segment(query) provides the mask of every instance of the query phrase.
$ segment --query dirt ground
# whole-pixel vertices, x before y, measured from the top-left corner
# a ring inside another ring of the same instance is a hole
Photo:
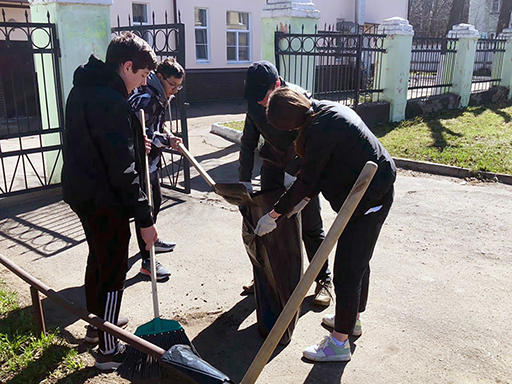
[[[441,177],[400,170],[396,186],[396,198],[372,259],[372,276],[368,309],[363,315],[363,336],[352,341],[353,359],[348,363],[311,364],[301,358],[301,351],[321,338],[327,332],[320,324],[323,314],[334,311],[333,305],[324,311],[312,305],[312,289],[306,299],[291,343],[286,348],[278,347],[257,383],[279,384],[314,383],[512,383],[512,245],[511,186]],[[240,382],[262,342],[256,328],[254,298],[241,295],[241,286],[251,280],[251,267],[241,239],[241,217],[237,209],[210,192],[205,182],[192,171],[192,193],[188,195],[165,190],[166,199],[158,223],[160,237],[178,242],[176,250],[157,258],[173,272],[170,281],[158,285],[162,318],[180,320],[202,357],[232,378],[235,383]],[[83,306],[83,281],[87,248],[79,222],[57,192],[49,192],[0,200],[0,252],[46,284]],[[207,108],[191,108],[189,126],[191,151],[217,182],[235,181],[237,177],[238,146],[208,132],[212,123],[242,118],[243,105],[234,103],[211,116]],[[130,265],[121,313],[130,319],[129,331],[151,319],[150,281],[138,274],[140,263],[135,239],[131,238]],[[81,345],[85,324],[44,299],[47,324],[61,327],[71,342]],[[103,375],[89,367],[88,380],[71,382],[104,383],[128,382],[115,374]],[[1,266],[0,277],[28,299],[28,286]],[[329,229],[335,214],[323,200],[324,226]]]

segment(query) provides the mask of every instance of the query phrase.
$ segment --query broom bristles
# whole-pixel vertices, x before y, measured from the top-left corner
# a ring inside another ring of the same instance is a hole
[[[145,380],[153,378],[158,378],[160,374],[160,366],[159,361],[130,345],[127,345],[125,359],[117,371],[120,376],[133,381],[135,379]],[[182,344],[190,346],[196,355],[197,353],[189,339],[186,335],[184,329],[176,330],[175,331],[141,336],[140,337],[158,346],[167,351],[173,346],[177,344]]]

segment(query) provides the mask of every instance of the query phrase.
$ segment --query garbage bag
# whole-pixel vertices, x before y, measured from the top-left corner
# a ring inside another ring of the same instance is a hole
[[[187,345],[177,344],[170,348],[163,356],[161,360],[161,370],[160,383],[165,384],[220,384],[227,383],[234,384],[229,377],[215,368],[195,354],[191,347]]]
[[[255,295],[258,331],[264,338],[268,335],[301,278],[303,270],[302,261],[301,232],[301,225],[298,215],[288,218],[282,215],[277,223],[277,228],[269,234],[259,237],[253,233],[259,219],[271,209],[286,189],[279,188],[264,191],[251,195],[257,206],[244,206],[240,208],[243,218],[242,233],[243,241],[253,267],[255,287]],[[299,310],[281,339],[280,344],[285,345],[289,343],[299,315]]]

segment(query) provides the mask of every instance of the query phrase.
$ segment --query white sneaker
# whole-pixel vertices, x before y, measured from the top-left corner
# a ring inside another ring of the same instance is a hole
[[[326,362],[347,361],[351,361],[351,354],[350,343],[347,339],[342,347],[338,347],[332,339],[332,335],[327,335],[316,345],[311,346],[307,348],[303,351],[303,355],[306,359],[318,362]]]

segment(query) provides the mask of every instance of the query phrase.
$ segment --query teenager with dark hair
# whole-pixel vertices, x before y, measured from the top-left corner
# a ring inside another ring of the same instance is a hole
[[[272,210],[259,220],[255,233],[261,237],[277,228],[276,219],[282,214],[300,211],[308,200],[321,192],[334,210],[338,212],[367,161],[374,161],[378,166],[378,170],[363,198],[338,241],[334,265],[334,283],[336,298],[335,315],[324,315],[323,323],[333,328],[332,334],[325,337],[319,344],[305,349],[303,353],[305,358],[315,361],[347,361],[352,359],[348,335],[361,335],[362,331],[359,314],[365,310],[368,296],[370,268],[369,264],[381,229],[393,202],[396,169],[393,159],[357,114],[351,109],[338,103],[308,99],[301,94],[286,88],[279,88],[272,93],[267,110],[268,120],[279,130],[299,132],[294,146],[301,159],[300,168],[296,182],[281,197]]]
[[[181,89],[185,74],[183,67],[171,57],[158,64],[156,71],[149,74],[147,84],[137,89],[128,101],[136,113],[137,111],[144,110],[146,121],[146,135],[149,140],[149,150],[148,154],[150,178],[153,201],[153,219],[156,221],[161,205],[162,199],[160,183],[160,174],[162,149],[171,147],[178,150],[178,145],[183,140],[174,136],[165,128],[166,112],[173,97]],[[149,252],[145,248],[145,244],[138,232],[137,238],[142,259],[140,272],[149,276],[151,275],[151,268]],[[170,252],[176,247],[175,243],[158,239],[155,243],[155,252]],[[172,273],[156,260],[156,273],[157,281],[165,281]],[[136,219],[136,228],[141,226]]]
[[[118,318],[128,266],[128,252],[130,236],[129,219],[133,216],[140,224],[141,236],[148,250],[158,237],[147,198],[142,187],[144,170],[144,142],[141,125],[128,102],[128,95],[137,87],[146,83],[147,76],[156,66],[156,57],[150,46],[143,40],[130,32],[113,38],[108,47],[106,63],[91,55],[88,63],[76,69],[73,81],[74,85],[67,99],[63,152],[62,186],[64,199],[78,215],[83,226],[89,249],[85,279],[85,290],[87,310],[111,323],[126,327],[127,319]],[[116,338],[89,325],[86,338],[90,341],[99,341],[99,351],[96,358],[95,366],[103,371],[117,368],[124,359],[125,348]]]
[[[293,143],[297,135],[294,131],[281,131],[269,124],[265,111],[269,97],[273,90],[282,87],[287,87],[295,90],[306,97],[310,97],[310,93],[294,84],[286,83],[279,75],[275,66],[267,61],[254,62],[248,69],[246,77],[244,96],[248,103],[248,108],[241,143],[240,153],[239,180],[252,192],[252,185],[251,181],[254,164],[254,157],[260,136],[264,138],[264,143],[258,155],[262,159],[261,176],[261,190],[282,186],[288,188],[294,183],[297,167],[296,156]],[[310,261],[325,237],[321,215],[320,199],[316,196],[302,212],[302,237],[307,255]],[[326,307],[330,305],[332,284],[331,279],[331,273],[326,262],[316,279],[317,283],[313,303]],[[253,285],[243,287],[248,292],[253,291]]]

